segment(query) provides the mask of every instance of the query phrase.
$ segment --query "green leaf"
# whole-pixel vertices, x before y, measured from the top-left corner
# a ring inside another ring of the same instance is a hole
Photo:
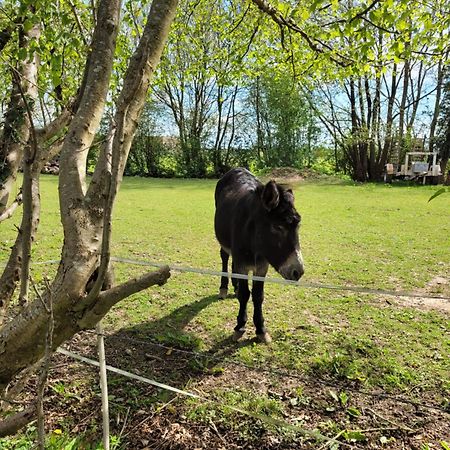
[[[339,393],[339,399],[342,406],[346,406],[348,402],[349,398],[345,391]]]
[[[300,13],[300,16],[303,21],[305,21],[310,18],[310,13],[307,9],[303,9]]]
[[[27,49],[24,48],[20,48],[18,52],[18,59],[22,61],[23,61],[27,58],[28,54]]]
[[[445,441],[440,441],[440,444],[444,450],[450,450],[450,444],[449,444]]]
[[[408,23],[404,20],[400,20],[396,22],[397,29],[400,31],[403,31],[407,29],[408,27]]]
[[[24,31],[27,32],[31,30],[34,24],[32,20],[28,19],[24,21],[23,26]]]
[[[366,436],[360,431],[354,430],[347,430],[343,433],[343,437],[348,441],[359,442],[364,441],[366,440]]]
[[[441,188],[435,192],[434,193],[429,199],[428,202],[429,202],[435,198],[446,192],[446,188]]]
[[[348,409],[347,407],[347,412],[350,416],[354,417],[358,417],[362,414],[361,413],[357,408],[353,407],[349,407]]]
[[[75,446],[77,443],[77,438],[73,438],[69,443],[64,446],[64,450],[72,450],[76,448]]]
[[[337,394],[334,390],[329,390],[329,393],[332,398],[337,402],[339,403],[339,398]]]

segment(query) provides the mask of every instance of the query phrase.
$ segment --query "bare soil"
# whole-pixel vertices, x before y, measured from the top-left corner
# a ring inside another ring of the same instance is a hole
[[[428,282],[426,287],[422,291],[425,297],[401,297],[403,296],[392,298],[384,297],[386,301],[390,304],[397,306],[411,307],[427,311],[431,311],[434,310],[450,314],[450,280],[442,276],[436,276]],[[445,297],[447,298],[437,298],[427,297],[426,295]]]

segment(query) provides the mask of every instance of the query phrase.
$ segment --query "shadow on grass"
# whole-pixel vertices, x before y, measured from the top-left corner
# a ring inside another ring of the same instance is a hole
[[[237,342],[233,340],[231,328],[228,336],[219,340],[207,351],[200,351],[203,342],[196,332],[185,330],[191,321],[203,310],[213,303],[221,301],[217,295],[211,295],[194,302],[181,306],[160,319],[139,324],[129,328],[124,328],[106,339],[107,361],[125,370],[136,372],[178,388],[183,389],[188,381],[220,372],[225,361],[233,356],[242,347],[254,344],[255,338],[244,338]]]

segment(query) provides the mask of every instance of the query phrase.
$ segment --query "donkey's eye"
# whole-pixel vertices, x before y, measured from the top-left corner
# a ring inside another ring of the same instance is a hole
[[[281,225],[276,224],[272,224],[272,226],[271,227],[273,232],[278,233],[283,233],[284,231],[284,227]]]

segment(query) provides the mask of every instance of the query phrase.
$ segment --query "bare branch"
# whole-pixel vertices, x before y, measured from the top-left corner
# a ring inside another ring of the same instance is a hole
[[[48,313],[48,327],[45,345],[45,356],[38,382],[37,395],[37,405],[36,405],[38,424],[38,440],[39,450],[45,450],[45,427],[43,403],[44,391],[47,383],[53,344],[53,332],[54,328],[53,305],[53,296],[47,280],[46,279],[46,284],[48,295],[48,305],[46,305],[39,292],[35,286],[35,289],[38,295],[43,302]]]
[[[1,214],[0,215],[0,223],[8,219],[13,215],[15,211],[22,203],[22,194],[21,189],[16,197],[16,198],[6,210]]]
[[[27,99],[21,87],[21,81],[19,78],[17,81],[30,123],[30,127],[32,131],[31,136],[32,145],[26,145],[25,152],[25,157],[23,161],[23,183],[22,187],[23,195],[23,204],[24,202],[21,230],[22,236],[22,255],[20,281],[20,288],[19,303],[23,305],[27,302],[29,287],[29,277],[31,253],[32,228],[33,206],[33,179],[31,171],[31,166],[36,155],[37,151],[37,140],[32,116]]]
[[[30,366],[21,373],[19,378],[15,382],[15,383],[7,388],[4,395],[1,400],[5,402],[10,404],[19,403],[14,401],[22,392],[30,378],[34,375],[41,366],[41,362],[40,361]],[[4,405],[0,403],[1,409],[5,409]]]
[[[356,20],[358,19],[365,18],[362,16],[364,16],[372,9],[382,0],[375,0],[360,12],[358,13],[349,20],[349,23],[351,23]]]
[[[85,36],[85,32],[86,30],[84,29],[77,11],[75,6],[72,1],[69,0],[68,2],[71,8],[75,18],[76,23],[80,33],[80,35],[83,41],[87,48],[89,44]]]
[[[68,106],[64,108],[61,114],[43,128],[36,130],[37,138],[40,143],[45,142],[57,135],[65,126],[67,126],[71,119],[73,114],[72,108],[75,102],[71,102]]]
[[[109,310],[113,306],[120,301],[137,292],[139,292],[153,285],[161,285],[165,284],[170,276],[170,270],[169,266],[164,266],[158,270],[130,280],[122,284],[105,291],[100,292],[98,299],[93,308],[86,311],[78,322],[80,329],[92,328]]]

